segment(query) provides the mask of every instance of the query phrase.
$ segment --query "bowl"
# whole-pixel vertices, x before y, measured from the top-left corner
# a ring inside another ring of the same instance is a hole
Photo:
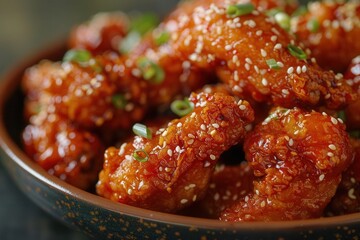
[[[72,228],[77,229],[97,239],[208,239],[314,239],[357,239],[360,235],[360,213],[341,216],[306,220],[279,222],[231,223],[216,220],[191,217],[157,212],[113,202],[96,195],[74,187],[49,174],[30,159],[21,148],[20,136],[24,125],[22,113],[24,97],[20,88],[21,79],[26,68],[36,64],[42,59],[57,60],[61,58],[66,50],[65,42],[59,42],[23,62],[18,64],[6,74],[0,85],[0,155],[5,167],[16,184],[27,196],[41,208],[60,221]]]

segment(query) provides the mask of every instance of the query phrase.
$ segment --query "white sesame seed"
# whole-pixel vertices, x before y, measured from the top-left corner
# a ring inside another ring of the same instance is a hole
[[[171,168],[165,167],[164,171],[165,170],[167,172],[171,172]]]
[[[262,84],[265,86],[269,85],[268,84],[268,82],[266,78],[263,78],[262,80]]]
[[[286,89],[282,89],[282,93],[285,95],[288,95],[289,93],[290,92]]]
[[[190,145],[194,143],[194,139],[190,139],[186,142]]]
[[[181,150],[180,146],[176,146],[175,151],[179,153]]]
[[[297,74],[301,74],[302,71],[300,66],[297,66],[296,70]]]
[[[322,181],[324,180],[325,176],[326,175],[322,174],[319,176],[319,180]]]
[[[277,62],[277,65],[282,68],[283,66],[284,68],[284,64],[281,62]]]
[[[263,49],[259,50],[261,51],[261,55],[262,57],[266,57],[267,56],[267,52]]]
[[[272,35],[274,36],[271,36],[270,40],[271,38],[271,41],[275,42],[277,40],[277,36],[276,35]]]
[[[245,58],[245,61],[250,64],[253,64],[252,60],[249,58]]]
[[[189,133],[188,136],[190,138],[195,138],[195,136],[191,133]]]
[[[276,50],[278,50],[282,48],[282,44],[278,43],[274,46],[275,51]]]
[[[228,51],[232,49],[232,46],[230,45],[226,45],[225,47],[225,51],[226,50]]]
[[[331,117],[331,121],[335,126],[338,122],[337,119],[333,117]]]
[[[171,157],[173,153],[174,152],[170,149],[168,149],[167,152],[167,154]]]
[[[241,110],[245,110],[247,107],[244,105],[240,105],[239,108]]]
[[[335,150],[337,149],[335,145],[334,144],[330,144],[328,145],[329,149],[336,151]]]
[[[330,157],[334,157],[334,153],[331,152],[327,152],[327,156]]]
[[[265,207],[265,201],[262,201],[260,205],[261,207]]]
[[[289,142],[289,146],[293,146],[294,142],[293,139],[290,139]]]
[[[246,201],[244,202],[248,202],[249,198],[247,195],[244,200]]]
[[[263,32],[262,30],[257,30],[256,33],[257,36],[261,36]]]
[[[185,204],[189,201],[186,199],[181,199],[180,203],[183,204]]]
[[[193,202],[195,202],[197,198],[197,195],[194,195],[192,199]]]
[[[182,127],[182,123],[180,121],[177,125],[178,128]]]
[[[219,193],[216,193],[214,196],[214,200],[217,201],[218,201],[220,197]]]
[[[210,166],[212,164],[209,162],[207,160],[204,164],[204,166],[205,168]]]
[[[348,197],[351,199],[355,200],[356,198],[355,194],[354,196],[354,190],[355,192],[354,188],[351,188],[348,192]]]
[[[211,125],[215,128],[219,128],[220,127],[219,124],[215,123]]]
[[[308,66],[304,65],[302,67],[302,71],[304,74],[307,70],[307,67]]]
[[[212,160],[216,160],[216,156],[212,154],[210,156],[211,161]]]
[[[205,124],[201,124],[200,128],[203,130],[206,130],[206,128]]]
[[[250,65],[247,63],[245,63],[245,68],[248,72],[250,69]]]
[[[287,71],[288,74],[292,74],[294,70],[294,68],[293,67],[289,67]]]

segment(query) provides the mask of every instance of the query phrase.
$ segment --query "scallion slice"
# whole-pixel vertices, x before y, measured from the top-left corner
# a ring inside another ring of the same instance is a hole
[[[63,58],[63,62],[71,62],[71,61],[79,63],[85,63],[87,62],[92,58],[92,54],[88,51],[84,49],[69,49],[65,54]]]
[[[227,14],[232,17],[236,17],[245,15],[250,14],[253,10],[254,12],[255,8],[253,4],[249,3],[244,3],[246,4],[239,4],[231,5],[227,7]]]
[[[170,33],[165,31],[161,33],[157,36],[156,35],[155,42],[158,46],[165,44],[169,41],[170,37]]]
[[[287,31],[291,30],[290,29],[290,19],[289,15],[283,12],[278,12],[278,13],[274,15],[274,18],[276,22],[277,22],[280,27]]]
[[[162,83],[165,77],[165,74],[162,68],[155,63],[145,57],[141,57],[143,58],[139,58],[137,62],[137,67],[141,70],[143,78],[153,83],[158,84]]]
[[[270,59],[266,60],[267,65],[272,69],[279,69],[281,68],[278,64],[275,59]]]
[[[134,151],[132,156],[133,156],[134,159],[140,162],[147,162],[149,158],[149,156],[147,152],[145,150],[141,149],[138,149]]]
[[[337,114],[338,118],[340,118],[344,123],[346,120],[346,114],[344,110],[337,112]]]
[[[159,23],[159,19],[157,15],[152,13],[143,13],[145,14],[138,15],[131,18],[131,22],[130,31],[134,31],[139,33],[141,36],[145,34],[155,28]]]
[[[320,25],[317,19],[312,19],[308,21],[306,27],[307,25],[307,29],[311,32],[314,33],[318,32],[318,31],[320,27]]]
[[[124,109],[127,103],[127,102],[124,95],[122,94],[116,94],[112,96],[111,100],[114,107],[118,109]]]
[[[139,136],[144,137],[148,139],[152,139],[152,133],[150,129],[145,125],[138,123],[137,123],[133,125],[132,129],[135,134]]]
[[[287,47],[291,55],[296,57],[297,58],[301,60],[303,60],[307,59],[307,54],[300,48],[292,44],[289,44]]]
[[[188,114],[193,111],[194,107],[192,102],[191,102],[186,98],[183,100],[176,100],[171,103],[170,107],[172,111],[173,112],[179,116],[182,117]]]

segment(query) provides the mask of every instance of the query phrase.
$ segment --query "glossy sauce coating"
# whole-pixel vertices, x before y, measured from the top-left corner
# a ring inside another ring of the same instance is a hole
[[[357,94],[358,100],[353,103],[352,103],[345,109],[346,121],[346,122],[348,129],[353,130],[360,130],[360,76],[360,55],[355,58],[352,61],[344,75],[345,78],[348,79],[349,83],[351,83],[353,87],[357,92]]]
[[[233,97],[218,93],[219,94],[193,94],[190,98],[195,107],[193,112],[180,119],[171,121],[166,128],[161,129],[152,135],[152,139],[147,139],[143,137],[135,136],[133,140],[123,144],[119,149],[111,147],[105,152],[105,160],[103,169],[100,174],[97,190],[98,194],[115,201],[145,208],[167,212],[172,212],[184,208],[203,196],[207,187],[214,167],[221,153],[232,146],[238,143],[245,134],[245,126],[254,119],[253,111],[247,102],[243,101],[237,103]],[[147,161],[143,162],[137,161],[134,157],[134,151],[141,150],[147,153]]]
[[[254,191],[223,212],[220,219],[226,221],[270,221],[283,220],[306,219],[320,217],[324,209],[334,195],[341,178],[341,174],[349,165],[353,158],[352,149],[344,125],[337,119],[327,115],[316,112],[307,112],[296,108],[291,110],[287,109],[279,109],[275,111],[261,124],[256,127],[254,131],[248,134],[245,140],[244,147],[246,158],[255,175],[259,179],[254,182]]]
[[[302,43],[311,50],[313,55],[321,67],[341,73],[345,71],[353,58],[360,54],[360,42],[356,40],[360,38],[360,5],[359,1],[350,1],[346,3],[339,3],[339,1],[320,1],[318,2],[312,2],[308,4],[308,12],[305,14],[293,19],[292,27],[292,31]]]

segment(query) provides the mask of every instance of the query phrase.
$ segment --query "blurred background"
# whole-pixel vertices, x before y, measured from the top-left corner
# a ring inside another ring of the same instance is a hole
[[[87,20],[96,13],[107,11],[121,11],[130,12],[134,11],[147,12],[156,12],[163,16],[172,8],[179,0],[77,0],[73,1],[69,0],[63,0],[59,1],[51,0],[0,0],[0,76],[4,75],[6,71],[28,56],[33,54],[52,43],[66,38],[69,32],[73,26]],[[24,195],[19,191],[8,176],[0,162],[0,240],[16,240],[20,239],[35,240],[61,240],[66,239],[70,240],[89,239],[83,234],[70,229],[62,225],[35,205]]]

